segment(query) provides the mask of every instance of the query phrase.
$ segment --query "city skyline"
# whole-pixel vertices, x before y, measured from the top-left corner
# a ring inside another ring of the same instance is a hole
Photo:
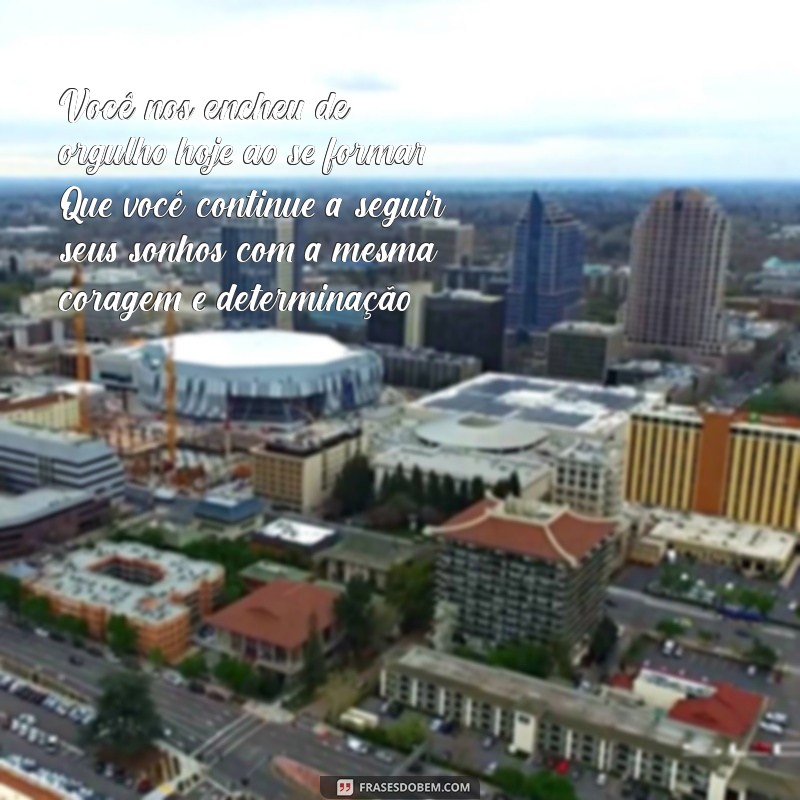
[[[207,3],[144,4],[134,18],[87,1],[80,15],[53,4],[43,13],[17,7],[3,11],[5,35],[0,41],[0,68],[9,75],[23,70],[25,78],[9,86],[0,134],[0,176],[82,175],[56,165],[57,147],[68,142],[119,142],[137,134],[174,147],[182,135],[201,142],[219,135],[235,146],[269,140],[285,151],[291,143],[323,145],[331,135],[343,142],[421,142],[428,148],[425,167],[339,170],[339,176],[425,178],[430,176],[575,178],[798,179],[800,171],[795,155],[800,134],[800,111],[785,102],[800,79],[789,26],[773,26],[761,37],[760,22],[776,18],[765,7],[757,20],[733,8],[673,6],[658,22],[659,37],[648,36],[649,12],[630,2],[615,2],[612,9],[584,7],[577,20],[569,9],[546,8],[528,25],[507,25],[519,6],[506,0],[487,13],[485,4],[448,2],[398,4],[320,3],[308,0],[287,11],[244,1],[222,11]],[[94,96],[120,98],[129,90],[142,102],[146,97],[247,98],[262,90],[272,97],[305,99],[307,108],[302,122],[216,124],[207,122],[67,124],[57,99],[68,86],[90,87]],[[334,90],[349,100],[354,111],[344,122],[320,123],[310,118],[310,104]],[[319,169],[245,168],[222,169],[215,177],[317,175]],[[149,175],[198,174],[164,167]],[[116,176],[136,177],[138,169],[121,169]],[[160,54],[154,59],[140,58],[143,52]]]

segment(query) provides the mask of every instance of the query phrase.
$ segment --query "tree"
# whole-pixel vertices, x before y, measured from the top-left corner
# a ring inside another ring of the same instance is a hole
[[[32,596],[23,599],[20,604],[20,614],[38,626],[51,626],[55,620],[49,600],[44,597]]]
[[[374,473],[366,457],[362,454],[357,454],[346,463],[336,480],[333,491],[333,496],[340,504],[342,515],[349,516],[361,513],[369,507],[373,501],[374,495]]]
[[[101,682],[102,692],[97,707],[97,715],[85,733],[86,744],[102,751],[108,751],[115,755],[131,757],[139,755],[162,735],[162,725],[150,692],[150,685],[147,677],[136,673],[124,672],[105,676]]]
[[[412,497],[418,506],[424,504],[425,500],[425,482],[423,473],[419,466],[415,465],[412,470],[410,479],[409,490]]]
[[[454,513],[458,510],[457,493],[455,482],[451,475],[445,474],[442,479],[441,489],[442,495],[442,504],[441,502],[442,511],[449,515]]]
[[[358,703],[360,695],[358,672],[352,671],[336,671],[329,679],[323,688],[321,693],[326,706],[329,720],[335,723],[344,712]]]
[[[510,491],[509,485],[506,480],[501,479],[496,482],[492,488],[492,494],[496,497],[500,499],[504,499],[509,495]]]
[[[389,487],[389,497],[399,494],[410,494],[410,484],[408,479],[405,474],[402,464],[397,464],[390,478]]]
[[[590,663],[603,664],[607,662],[617,644],[619,632],[617,625],[608,616],[604,616],[595,630],[589,645],[588,656]]]
[[[86,620],[76,616],[68,614],[61,614],[55,620],[55,626],[61,631],[67,635],[72,637],[73,641],[85,638],[90,634]]]
[[[309,634],[303,648],[303,663],[300,681],[303,691],[308,697],[312,697],[320,686],[325,682],[326,674],[325,656],[318,630],[316,617],[312,615],[309,624]]]
[[[470,487],[471,500],[473,503],[481,501],[485,498],[486,492],[485,486],[482,477],[476,476],[472,481]]]
[[[554,672],[555,662],[551,650],[546,646],[537,642],[522,642],[509,644],[498,647],[490,653],[487,660],[490,664],[526,674],[540,678],[548,678]]]
[[[335,604],[335,617],[344,637],[345,645],[352,655],[357,656],[361,655],[372,641],[375,626],[374,621],[372,602],[373,589],[371,584],[359,577],[355,577],[347,583],[344,591],[337,598]]]
[[[22,587],[20,582],[17,578],[8,575],[0,574],[0,600],[10,611],[15,612],[19,611],[22,598]]]
[[[132,627],[124,615],[111,615],[106,626],[106,640],[113,653],[119,656],[133,654],[136,652],[138,637],[136,629]]]
[[[387,575],[385,594],[387,600],[397,611],[400,617],[400,626],[404,633],[427,629],[432,619],[435,603],[434,593],[435,585],[435,570],[432,562],[428,560],[419,560],[396,565],[390,569]]]
[[[147,656],[150,663],[157,669],[163,668],[166,664],[166,658],[163,652],[160,648],[154,647],[149,650]]]
[[[459,483],[457,496],[458,504],[458,509],[462,510],[470,505],[471,501],[469,483],[465,480],[461,480]]]
[[[670,618],[666,618],[659,621],[656,627],[657,631],[667,638],[673,638],[679,636],[684,633],[684,626],[677,620]]]
[[[386,730],[387,740],[390,745],[399,750],[407,752],[412,750],[427,738],[427,729],[423,720],[416,716],[408,716],[390,725]]]
[[[199,680],[207,677],[208,673],[208,667],[203,652],[196,652],[184,658],[178,665],[178,670],[182,676],[188,680]]]
[[[521,488],[520,481],[518,475],[516,471],[514,471],[509,478],[508,483],[508,488],[510,494],[516,497],[521,497]]]
[[[508,794],[517,797],[523,796],[526,790],[526,776],[522,771],[512,766],[500,766],[491,776],[492,783]]]
[[[435,472],[431,471],[428,477],[426,495],[426,503],[436,509],[442,510],[442,490],[440,476]]]
[[[525,795],[532,800],[579,800],[571,781],[565,777],[546,770],[542,770],[526,778],[525,785]]]
[[[747,652],[745,657],[755,666],[764,670],[773,670],[779,659],[779,655],[776,650],[758,639],[754,639],[751,647]]]

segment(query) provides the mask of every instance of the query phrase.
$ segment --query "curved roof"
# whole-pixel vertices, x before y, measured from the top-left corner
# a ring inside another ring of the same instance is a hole
[[[529,449],[546,438],[546,433],[540,426],[518,419],[498,419],[485,416],[468,414],[458,417],[446,417],[420,425],[416,430],[416,436],[424,442],[445,447],[455,447],[497,452],[503,452]]]
[[[178,335],[174,339],[174,358],[176,363],[226,367],[240,367],[303,366],[325,364],[352,357],[354,351],[326,335],[268,329],[248,331],[210,331]],[[162,346],[166,346],[166,340],[161,340]]]

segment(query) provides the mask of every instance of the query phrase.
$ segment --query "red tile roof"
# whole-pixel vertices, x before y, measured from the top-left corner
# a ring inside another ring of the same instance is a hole
[[[585,517],[565,508],[555,510],[552,518],[546,522],[520,516],[513,516],[504,511],[505,505],[502,501],[487,498],[464,510],[436,529],[432,533],[454,540],[488,548],[502,550],[550,561],[580,560],[605,539],[613,534],[616,524],[613,520]]]
[[[334,623],[334,606],[337,594],[334,590],[303,581],[299,582],[286,579],[277,579],[218,612],[207,621],[212,626],[229,632],[288,649],[293,649],[302,646],[308,637],[312,617],[315,617],[318,630],[322,631]]]
[[[729,683],[717,683],[712,685],[716,688],[715,694],[708,698],[688,698],[678,701],[670,710],[668,716],[672,719],[687,724],[711,730],[734,739],[743,739],[758,721],[764,702],[763,696],[743,690]]]

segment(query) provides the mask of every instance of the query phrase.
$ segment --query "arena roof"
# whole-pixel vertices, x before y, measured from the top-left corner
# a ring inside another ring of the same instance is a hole
[[[178,363],[225,367],[301,366],[331,363],[352,356],[353,350],[341,344],[329,336],[316,334],[267,329],[248,331],[209,331],[177,335],[174,340],[174,359]]]

